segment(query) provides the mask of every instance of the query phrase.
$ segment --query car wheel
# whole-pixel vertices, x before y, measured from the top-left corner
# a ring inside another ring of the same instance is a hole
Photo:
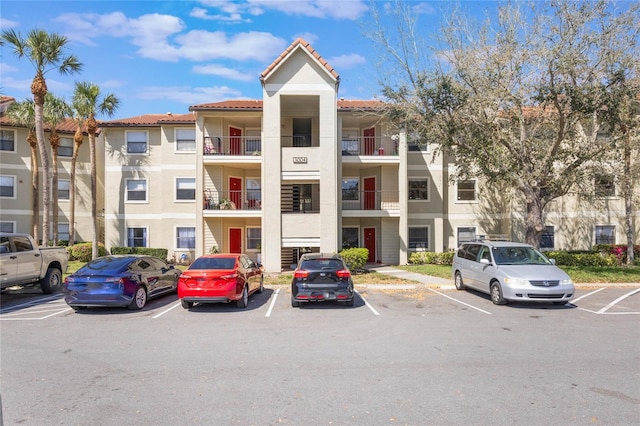
[[[298,307],[300,306],[300,302],[296,301],[292,296],[291,301],[291,306],[294,307]]]
[[[258,291],[258,293],[262,293],[264,290],[264,280],[262,275],[261,274],[260,281],[260,285]]]
[[[44,279],[43,277],[40,283],[41,285],[41,289],[44,294],[50,294],[59,290],[62,280],[62,274],[60,270],[55,268],[49,268],[46,273]]]
[[[504,299],[500,284],[496,281],[494,281],[491,285],[490,290],[491,298],[492,302],[496,305],[502,305],[506,304],[506,300]]]
[[[243,289],[242,295],[240,299],[237,302],[237,307],[240,308],[246,308],[248,305],[248,292],[246,284]]]
[[[135,291],[134,296],[131,302],[128,307],[132,310],[140,310],[146,305],[147,299],[147,294],[146,289],[142,286],[138,286]]]
[[[182,307],[185,309],[191,309],[193,306],[193,302],[189,302],[182,299],[181,302]]]
[[[456,272],[455,275],[455,281],[454,279],[455,286],[457,290],[464,290],[465,288],[465,286],[460,272]]]

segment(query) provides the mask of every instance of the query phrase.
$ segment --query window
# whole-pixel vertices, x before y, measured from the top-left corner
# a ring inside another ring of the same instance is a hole
[[[195,129],[175,129],[176,147],[176,152],[195,152],[196,148],[195,135]]]
[[[261,246],[261,228],[247,228],[246,231],[247,245],[247,249],[254,250],[260,250]]]
[[[428,142],[424,139],[422,139],[418,133],[411,133],[407,135],[407,144],[408,152],[429,152],[429,146]]]
[[[2,175],[0,178],[0,197],[7,198],[16,198],[16,186],[15,188],[16,177],[12,176]]]
[[[356,226],[356,228],[342,228],[342,249],[356,248],[359,247],[359,230]]]
[[[429,249],[428,238],[428,227],[410,227],[409,230],[408,240],[409,238],[408,248],[418,251],[423,251]]]
[[[476,201],[476,191],[475,187],[476,181],[474,180],[469,180],[467,181],[459,181],[457,185],[457,200],[462,201]]]
[[[409,189],[408,187],[409,200],[429,200],[429,193],[428,188],[429,184],[429,180],[425,178],[417,179],[413,178],[409,180]]]
[[[595,226],[595,244],[615,244],[615,226],[606,225],[604,226]]]
[[[195,249],[195,227],[176,227],[176,249]]]
[[[147,143],[148,132],[126,132],[127,154],[145,154],[148,152]]]
[[[11,222],[4,221],[0,222],[0,232],[7,233],[14,233],[15,231],[15,222]]]
[[[140,228],[132,227],[127,229],[127,247],[147,247],[147,228]]]
[[[345,200],[355,201],[359,200],[359,178],[346,178],[342,180],[342,199]]]
[[[138,179],[131,179],[126,181],[126,201],[147,201],[147,181]]]
[[[176,200],[185,201],[195,201],[195,193],[196,183],[195,178],[176,178]]]
[[[457,237],[458,245],[459,245],[466,242],[474,241],[476,238],[476,228],[474,227],[461,227],[457,229]]]
[[[58,231],[58,240],[61,241],[69,241],[69,224],[67,223],[59,223],[57,227]]]
[[[15,143],[15,132],[12,130],[0,130],[0,151],[15,152],[16,148]]]
[[[261,180],[258,178],[246,178],[246,196],[249,209],[259,209],[261,206]]]
[[[553,249],[554,247],[554,226],[545,226],[545,228],[542,233],[541,235],[540,242],[540,248],[543,249]]]
[[[58,200],[69,200],[70,198],[70,180],[59,180],[58,183]]]
[[[313,211],[312,184],[295,184],[292,188],[293,211],[309,212]]]
[[[74,146],[74,142],[73,138],[60,138],[59,142],[58,151],[58,155],[61,157],[71,157],[73,156]]]
[[[595,177],[595,195],[598,197],[611,197],[615,196],[615,183],[613,175],[599,175]]]

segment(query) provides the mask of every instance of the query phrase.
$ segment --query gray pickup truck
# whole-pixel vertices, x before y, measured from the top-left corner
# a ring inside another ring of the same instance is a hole
[[[16,286],[40,285],[43,293],[49,294],[61,289],[63,271],[66,272],[68,264],[68,255],[65,247],[38,247],[32,237],[28,234],[6,233],[0,233],[0,289]]]

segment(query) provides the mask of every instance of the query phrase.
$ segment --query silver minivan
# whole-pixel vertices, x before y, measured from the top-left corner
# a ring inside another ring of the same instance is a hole
[[[520,243],[497,241],[480,241],[460,244],[453,259],[452,272],[456,289],[461,290],[468,287],[490,295],[493,304],[504,304],[508,301],[521,301],[552,302],[558,304],[564,304],[571,300],[574,294],[574,284],[568,275],[556,266],[554,261],[549,259],[532,246]]]

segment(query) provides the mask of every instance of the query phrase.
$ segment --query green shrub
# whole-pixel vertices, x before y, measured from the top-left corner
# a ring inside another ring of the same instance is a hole
[[[369,250],[365,248],[348,248],[350,249],[345,249],[340,252],[339,253],[351,271],[355,271],[362,270],[367,262],[369,255]]]
[[[543,254],[549,258],[555,259],[557,265],[574,266],[580,267],[581,266],[616,266],[620,264],[618,257],[614,254],[602,253],[598,251],[590,252],[548,251],[547,251]]]
[[[136,254],[152,256],[157,257],[161,259],[168,259],[168,249],[158,248],[136,247],[111,247],[111,254],[115,255],[130,254]]]
[[[410,264],[426,264],[447,265],[451,265],[455,253],[454,251],[440,252],[430,252],[415,252],[410,255],[408,260]]]
[[[92,242],[84,242],[82,243],[78,243],[66,248],[69,256],[69,260],[74,261],[89,262],[92,258]],[[98,246],[98,257],[104,256],[108,254],[106,249],[103,244],[99,243]]]

